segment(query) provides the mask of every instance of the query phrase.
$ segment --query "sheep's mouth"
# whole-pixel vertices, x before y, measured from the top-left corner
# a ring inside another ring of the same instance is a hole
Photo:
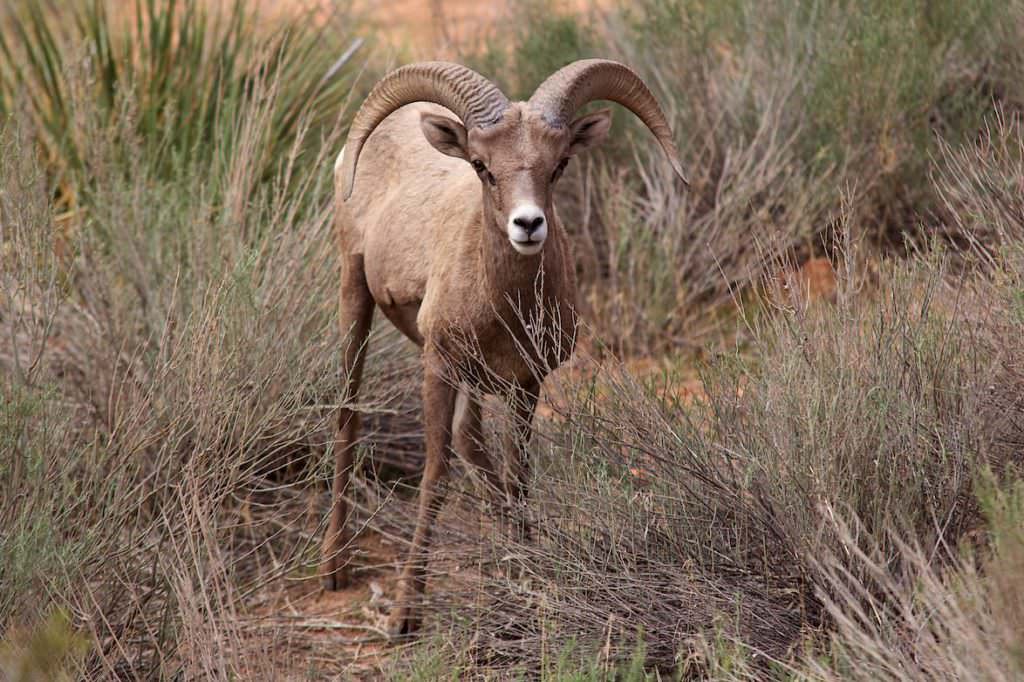
[[[524,241],[509,239],[510,242],[517,252],[526,255],[534,255],[540,252],[543,246],[543,241],[522,240]]]

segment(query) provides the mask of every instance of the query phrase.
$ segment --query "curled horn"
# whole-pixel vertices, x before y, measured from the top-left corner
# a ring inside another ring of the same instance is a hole
[[[615,61],[600,59],[588,59],[574,62],[555,72],[539,86],[529,101],[530,107],[539,112],[547,123],[555,128],[568,125],[577,111],[590,101],[599,100],[609,100],[625,106],[639,118],[655,136],[668,158],[676,174],[687,184],[667,118],[649,89],[640,77],[628,67]]]
[[[416,102],[431,102],[444,106],[459,116],[467,128],[484,127],[498,123],[509,104],[508,99],[496,86],[475,71],[457,64],[445,62],[420,62],[401,67],[391,72],[378,82],[360,108],[351,126],[345,148],[343,164],[345,199],[352,195],[356,166],[364,143],[376,127],[389,115],[402,106]]]

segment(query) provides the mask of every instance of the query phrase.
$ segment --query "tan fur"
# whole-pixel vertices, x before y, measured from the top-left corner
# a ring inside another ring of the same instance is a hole
[[[421,111],[455,116],[437,105],[415,104],[401,108],[381,124],[367,141],[350,200],[337,202],[337,229],[342,254],[364,257],[367,284],[379,308],[405,334],[418,342],[452,324],[464,332],[488,332],[494,307],[504,308],[507,292],[532,287],[540,262],[544,264],[545,280],[552,295],[571,306],[575,301],[575,284],[569,243],[561,229],[555,229],[537,258],[518,255],[506,241],[504,208],[499,197],[493,224],[484,224],[480,181],[467,162],[440,154],[424,139],[419,122]],[[542,134],[501,136],[500,125],[488,131],[471,131],[470,139],[488,152],[480,155],[492,173],[514,175],[518,166],[542,169],[515,180],[520,184],[536,183],[535,174],[546,180],[557,163],[559,150],[550,150],[549,129],[535,121]],[[417,310],[414,327],[405,311],[398,309],[409,306]],[[557,222],[548,193],[546,211],[552,224]],[[515,122],[520,108],[511,107],[505,119]]]
[[[575,324],[576,285],[570,244],[552,204],[552,175],[561,160],[574,152],[571,127],[550,128],[522,103],[510,105],[501,123],[489,128],[468,130],[468,148],[496,178],[493,186],[465,160],[441,154],[426,139],[420,123],[423,112],[458,119],[448,110],[432,104],[412,104],[399,109],[376,128],[363,149],[351,197],[345,202],[340,171],[336,173],[336,226],[343,271],[340,307],[344,341],[345,403],[356,397],[372,309],[377,306],[399,330],[424,349],[424,401],[427,459],[421,486],[417,525],[389,625],[391,633],[414,631],[418,622],[407,601],[423,590],[429,532],[443,499],[440,486],[453,444],[466,459],[482,468],[487,482],[497,483],[497,476],[481,444],[480,407],[470,395],[461,396],[456,434],[452,433],[458,383],[489,393],[501,391],[509,395],[519,419],[516,473],[504,485],[508,498],[520,504],[525,500],[526,446],[540,382],[546,372],[567,359],[572,349]],[[344,407],[341,412],[333,508],[325,541],[322,574],[329,590],[346,584],[346,492],[358,424],[356,414]],[[536,202],[547,216],[548,236],[540,253],[530,257],[516,252],[508,240],[506,224],[513,203],[526,197]],[[522,349],[531,349],[540,330],[549,348],[523,354]],[[522,317],[543,328],[524,330]]]

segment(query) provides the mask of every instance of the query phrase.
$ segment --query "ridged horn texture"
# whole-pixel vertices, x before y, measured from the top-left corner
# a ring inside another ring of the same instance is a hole
[[[597,100],[608,100],[623,105],[635,114],[650,130],[656,137],[675,171],[684,183],[688,184],[681,165],[671,130],[666,117],[650,90],[639,76],[627,66],[611,60],[597,59],[575,61],[554,73],[541,84],[529,100],[530,107],[541,114],[546,123],[555,127],[563,127],[569,124],[577,111],[589,102]]]
[[[356,166],[363,146],[374,129],[388,116],[400,107],[416,102],[431,102],[444,106],[458,115],[467,128],[490,126],[498,122],[509,105],[509,101],[497,87],[475,71],[458,64],[446,62],[420,62],[401,67],[388,74],[378,82],[360,108],[351,126],[346,145],[343,163],[345,199],[352,195]]]

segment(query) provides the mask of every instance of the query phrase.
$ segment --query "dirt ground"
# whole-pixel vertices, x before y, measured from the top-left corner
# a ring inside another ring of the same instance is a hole
[[[285,577],[269,585],[242,616],[243,628],[253,645],[260,648],[271,646],[282,654],[280,674],[288,676],[294,671],[296,679],[379,679],[392,647],[384,636],[383,628],[390,603],[389,599],[397,587],[399,551],[397,543],[371,531],[363,531],[356,539],[353,551],[357,563],[350,588],[336,592],[325,592],[316,576]]]
[[[326,593],[315,573],[289,574],[268,582],[263,589],[249,597],[239,617],[241,632],[248,645],[259,651],[271,648],[277,652],[275,679],[329,679],[376,680],[384,677],[404,648],[415,647],[417,640],[389,641],[385,634],[386,621],[396,594],[400,564],[407,549],[408,530],[400,519],[411,518],[415,497],[408,491],[385,500],[371,493],[372,500],[361,498],[366,507],[378,509],[368,514],[364,508],[351,523],[356,534],[352,545],[351,584],[347,589]],[[498,530],[491,515],[460,492],[468,482],[457,465],[449,480],[452,488],[435,532],[439,534],[432,549],[431,570],[427,597],[448,591],[481,594],[480,580],[483,564],[471,558],[484,555],[487,539]],[[311,508],[324,508],[328,502],[324,492],[311,491]],[[314,518],[308,532],[319,535]]]

